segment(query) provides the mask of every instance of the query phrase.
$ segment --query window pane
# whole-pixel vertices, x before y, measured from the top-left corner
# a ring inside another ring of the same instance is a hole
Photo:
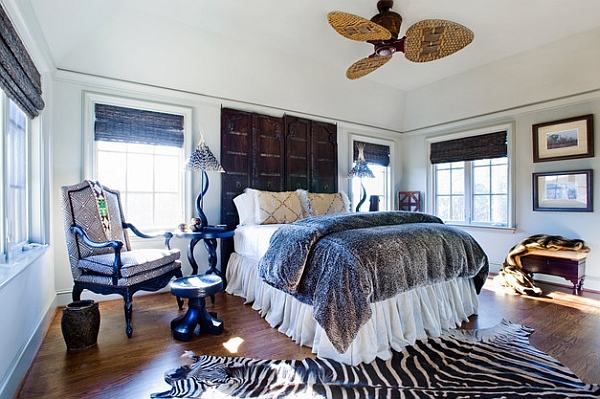
[[[508,197],[505,195],[493,195],[492,198],[492,222],[497,223],[504,225],[507,225],[508,221]]]
[[[490,222],[490,197],[487,195],[478,195],[473,197],[473,222]]]
[[[474,194],[488,194],[490,191],[490,171],[488,166],[473,167],[473,186]]]
[[[179,188],[179,176],[174,176],[173,172],[178,170],[179,161],[178,158],[170,156],[155,156],[155,169],[154,178],[156,191],[169,192],[173,192],[177,193]]]
[[[126,198],[126,209],[124,209],[126,221],[132,223],[143,231],[148,230],[153,227],[154,210],[153,195],[150,193],[127,193]]]
[[[447,195],[451,194],[451,184],[450,177],[451,173],[450,170],[442,170],[438,171],[436,179],[437,189],[437,195]]]
[[[153,163],[153,158],[152,154],[137,154],[133,153],[128,155],[127,160],[127,191],[140,191],[151,192],[154,190],[153,179],[154,172]]]
[[[448,196],[438,196],[436,199],[436,215],[442,219],[445,220],[449,220],[451,215],[450,210],[450,197]]]
[[[126,153],[101,151],[103,152],[98,152],[97,161],[98,165],[97,180],[108,187],[122,190],[126,188]]]
[[[179,194],[155,194],[156,206],[155,219],[154,224],[157,226],[170,227],[168,226],[174,227],[173,221],[183,221],[184,219],[179,207],[172,205],[178,203],[179,199]],[[213,220],[218,219],[218,215],[211,217],[207,216],[208,218]]]
[[[27,144],[27,117],[16,105],[12,100],[8,100],[8,121],[5,134],[6,168],[6,179],[5,183],[6,197],[6,213],[8,252],[28,241],[28,224],[27,177],[27,161],[28,157]]]
[[[452,199],[451,220],[458,221],[463,221],[465,220],[464,215],[464,197],[462,196],[453,196]]]
[[[460,167],[462,168],[453,169],[452,172],[452,194],[464,194],[464,168]]]
[[[491,192],[495,194],[508,194],[508,173],[507,164],[500,165],[492,166],[491,171],[491,181],[492,187]]]

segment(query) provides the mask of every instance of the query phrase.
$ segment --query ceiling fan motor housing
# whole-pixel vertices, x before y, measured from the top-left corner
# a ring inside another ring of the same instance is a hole
[[[391,39],[394,40],[398,38],[399,33],[402,21],[402,17],[397,13],[388,9],[386,10],[380,11],[380,13],[371,18],[371,21],[380,25],[387,29],[391,33],[392,37]],[[394,2],[389,1],[390,4]]]

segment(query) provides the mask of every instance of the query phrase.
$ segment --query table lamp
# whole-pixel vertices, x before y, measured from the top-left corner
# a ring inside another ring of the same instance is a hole
[[[198,145],[191,155],[185,167],[185,170],[202,171],[201,190],[196,199],[196,209],[200,222],[199,229],[202,229],[208,225],[207,218],[202,209],[204,197],[209,187],[209,181],[207,171],[214,171],[225,172],[221,165],[209,148],[202,137]]]
[[[367,196],[366,191],[361,178],[375,178],[374,174],[369,168],[365,159],[364,154],[364,144],[357,144],[358,156],[355,164],[346,177],[349,179],[356,177],[360,178],[361,190],[361,198],[355,209],[356,212],[359,212],[361,206],[365,201]]]

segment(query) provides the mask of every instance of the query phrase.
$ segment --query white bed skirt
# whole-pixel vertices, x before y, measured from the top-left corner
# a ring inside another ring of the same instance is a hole
[[[461,278],[424,287],[419,287],[387,300],[371,304],[372,318],[361,327],[356,338],[346,352],[341,354],[335,350],[322,327],[313,318],[312,307],[301,302],[289,295],[264,283],[258,276],[257,261],[245,258],[234,252],[231,256],[226,271],[227,284],[226,292],[246,299],[246,303],[252,303],[252,308],[258,311],[272,327],[292,338],[298,344],[310,347],[318,357],[331,359],[352,365],[371,362],[377,357],[385,360],[391,357],[391,349],[398,350],[405,346],[414,344],[416,340],[439,337],[443,331],[457,327],[471,315],[476,314],[478,305],[478,299],[474,284],[470,278]]]

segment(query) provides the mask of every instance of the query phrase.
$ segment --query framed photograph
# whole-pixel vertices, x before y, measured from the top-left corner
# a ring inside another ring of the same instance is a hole
[[[541,162],[590,157],[594,157],[593,130],[593,114],[556,121],[536,124],[532,125],[533,139],[533,162]]]
[[[541,173],[533,173],[533,211],[539,211],[593,212],[592,195],[592,169],[585,170]]]

